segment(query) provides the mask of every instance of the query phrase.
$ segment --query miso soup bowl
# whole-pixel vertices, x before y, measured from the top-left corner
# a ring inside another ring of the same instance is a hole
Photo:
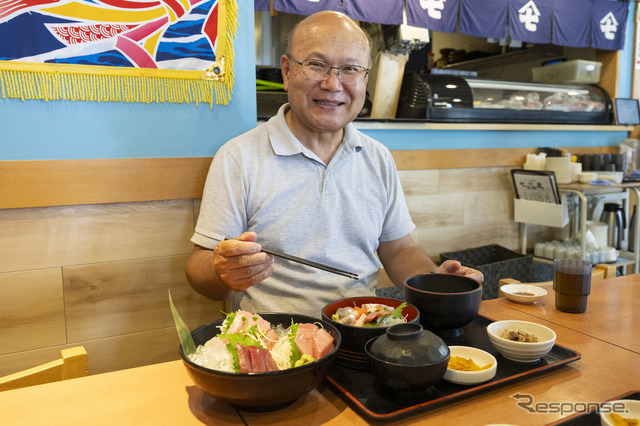
[[[468,277],[454,275],[434,273],[414,276],[405,281],[404,290],[405,300],[418,308],[420,312],[420,322],[425,329],[431,331],[444,338],[452,338],[459,337],[463,332],[463,327],[469,324],[477,317],[482,299],[482,285],[477,281]]]

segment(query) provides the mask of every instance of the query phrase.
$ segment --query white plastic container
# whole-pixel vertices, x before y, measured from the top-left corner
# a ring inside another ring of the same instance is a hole
[[[521,199],[514,199],[514,221],[518,222],[535,224],[556,227],[564,227],[569,221],[567,205],[563,196],[563,204],[547,203]]]
[[[539,67],[532,68],[532,78],[534,82],[549,83],[576,83],[591,84],[598,83],[600,79],[600,72],[602,63],[593,61],[579,60],[574,60],[561,63]]]

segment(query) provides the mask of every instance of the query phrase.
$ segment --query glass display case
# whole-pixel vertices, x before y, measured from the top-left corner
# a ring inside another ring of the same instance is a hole
[[[477,122],[522,123],[585,124],[612,124],[611,100],[606,92],[597,85],[559,84],[548,84],[479,79],[447,75],[435,75],[411,73],[404,76],[397,111],[396,118],[421,118],[436,122]]]

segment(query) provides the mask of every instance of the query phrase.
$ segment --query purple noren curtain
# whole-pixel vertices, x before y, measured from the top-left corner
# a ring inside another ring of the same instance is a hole
[[[426,28],[436,31],[450,33],[456,32],[458,19],[459,5],[459,0],[432,0],[428,1],[412,0],[406,0],[407,18],[407,24],[413,26]]]

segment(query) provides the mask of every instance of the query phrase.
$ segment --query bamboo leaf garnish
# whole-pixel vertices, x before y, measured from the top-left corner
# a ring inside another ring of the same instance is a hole
[[[172,300],[171,294],[169,289],[169,300],[171,309],[176,327],[184,354],[188,356],[196,352],[196,347],[194,341],[188,328],[180,316]]]

